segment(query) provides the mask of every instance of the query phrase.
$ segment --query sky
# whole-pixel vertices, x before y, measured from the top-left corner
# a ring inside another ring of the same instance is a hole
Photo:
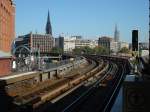
[[[50,12],[50,17],[52,26],[53,36],[56,37],[63,33],[63,34],[68,35],[80,35],[84,37],[86,40],[86,38],[91,39],[98,39],[98,37],[103,36],[108,36],[113,37],[114,35],[115,25],[116,23],[120,32],[120,40],[128,42],[131,42],[132,35],[132,30],[137,29],[139,30],[139,40],[142,41],[148,41],[148,5],[148,0],[14,0],[16,5],[16,36],[26,34],[32,31],[34,34],[35,32],[44,34],[45,32],[45,28],[47,19],[48,9]]]

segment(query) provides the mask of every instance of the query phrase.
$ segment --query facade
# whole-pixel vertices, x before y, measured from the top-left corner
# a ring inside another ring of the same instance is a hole
[[[22,52],[20,51],[19,47],[23,45],[27,47],[30,51],[29,52],[33,52],[31,53],[37,52],[39,51],[41,55],[48,55],[51,51],[51,50],[53,47],[53,38],[50,34],[46,34],[42,35],[43,34],[35,34],[29,33],[29,34],[21,36],[18,37],[16,43],[15,41],[16,53],[19,54],[21,52],[21,53],[25,53],[26,52]],[[28,54],[28,50],[27,53]]]
[[[13,59],[11,55],[9,54],[11,53],[6,53],[2,51],[0,51],[0,78],[2,76],[9,75],[12,71],[12,67],[11,64],[12,66],[12,61]]]
[[[64,51],[65,53],[69,53],[73,51],[73,49],[75,49],[76,38],[74,37],[64,37]]]
[[[132,50],[132,43],[129,43],[129,50]]]
[[[11,68],[12,62],[11,49],[12,43],[15,37],[15,6],[12,0],[0,0],[0,77],[6,75],[10,74],[12,69]]]
[[[87,46],[91,48],[93,48],[97,46],[98,46],[98,41],[96,40],[82,39],[82,37],[80,36],[70,36],[72,37],[67,36],[69,37],[64,37],[64,52],[72,52],[73,50],[73,49]]]
[[[113,40],[113,39],[109,37],[103,36],[104,37],[100,37],[98,41],[98,45],[106,48],[110,51],[111,43]]]
[[[80,40],[76,40],[75,47],[78,48],[87,46],[91,48],[93,48],[97,46],[98,46],[98,44],[97,40],[92,40],[86,39],[82,39]]]
[[[124,47],[129,48],[129,43],[125,42],[119,42],[118,44],[119,50],[123,48]]]
[[[117,53],[119,49],[118,46],[118,42],[112,41],[110,44],[110,49],[112,53]]]
[[[145,42],[139,42],[139,49],[144,50],[148,50],[149,48],[149,43]]]
[[[139,44],[138,45],[140,50],[148,50],[149,48],[149,43],[147,42],[139,42]],[[129,49],[132,50],[132,43],[129,44]]]
[[[57,37],[59,38],[55,38],[55,47],[62,49],[64,52],[64,37],[62,36]]]
[[[9,75],[12,71],[12,65],[11,67],[12,63],[12,57],[8,56],[9,57],[4,56],[6,57],[0,57],[0,78],[2,76]]]
[[[94,48],[98,46],[98,40],[91,40],[90,45],[89,47],[92,48]]]
[[[12,42],[15,37],[15,6],[12,0],[0,0],[0,51],[7,52],[7,53],[9,52],[10,53],[11,52],[11,48]]]
[[[108,49],[110,51],[108,52],[113,52],[114,53],[118,52],[118,42],[114,41],[114,39],[106,36],[102,36],[104,37],[99,38],[98,43],[98,45]]]
[[[78,48],[88,46],[90,46],[91,41],[89,40],[84,40],[80,39],[82,40],[76,40],[75,47]]]

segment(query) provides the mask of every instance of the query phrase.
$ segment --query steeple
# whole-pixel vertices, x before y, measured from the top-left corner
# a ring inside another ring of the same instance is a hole
[[[114,38],[115,42],[119,42],[119,32],[117,27],[117,23],[115,26]]]
[[[52,29],[50,19],[50,15],[48,10],[47,22],[46,27],[46,34],[48,34],[52,35]]]

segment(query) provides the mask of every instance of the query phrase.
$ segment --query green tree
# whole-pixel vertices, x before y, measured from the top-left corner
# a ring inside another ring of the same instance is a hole
[[[63,53],[63,50],[62,49],[57,47],[53,47],[51,51],[53,53],[60,53],[58,54]]]
[[[73,53],[79,55],[80,55],[82,51],[81,48],[75,48],[74,50],[73,48]]]
[[[130,53],[130,50],[128,48],[124,47],[120,49],[119,53]]]
[[[82,52],[83,50],[85,54],[93,54],[94,52],[94,50],[88,46],[86,46],[82,48]]]
[[[107,54],[105,55],[109,54],[109,50],[106,48],[102,46],[96,46],[94,49],[95,54]]]
[[[73,51],[74,53],[79,55],[80,54],[93,54],[94,52],[94,50],[88,46],[83,47],[75,48]]]
[[[108,55],[109,54],[109,50],[107,48],[100,46],[98,46],[94,48],[90,48],[89,46],[84,46],[86,47],[75,48],[73,51],[73,53],[78,55],[83,54],[97,54]]]

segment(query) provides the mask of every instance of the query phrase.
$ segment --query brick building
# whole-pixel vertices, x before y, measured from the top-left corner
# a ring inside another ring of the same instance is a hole
[[[12,0],[0,0],[0,51],[9,52],[11,51],[11,48],[12,42],[15,37],[15,7]]]
[[[12,63],[12,57],[10,53],[11,53],[12,40],[13,41],[15,37],[15,6],[12,0],[0,0],[0,77],[6,75],[10,74],[11,73]]]
[[[44,35],[40,34],[36,34],[30,33],[29,34],[21,36],[20,36],[16,39],[15,46],[17,50],[16,51],[16,55],[21,52],[20,50],[18,47],[22,45],[26,46],[30,51],[28,52],[27,50],[27,54],[30,53],[30,52],[34,53],[40,51],[41,57],[42,55],[44,56],[50,54],[50,52],[53,46],[53,37],[49,34],[42,34]],[[25,53],[26,55],[26,52],[22,52],[23,53]]]
[[[6,54],[1,51],[0,52],[0,77],[5,75],[9,75],[11,72],[12,68],[11,64],[12,66],[12,57],[8,54]]]

